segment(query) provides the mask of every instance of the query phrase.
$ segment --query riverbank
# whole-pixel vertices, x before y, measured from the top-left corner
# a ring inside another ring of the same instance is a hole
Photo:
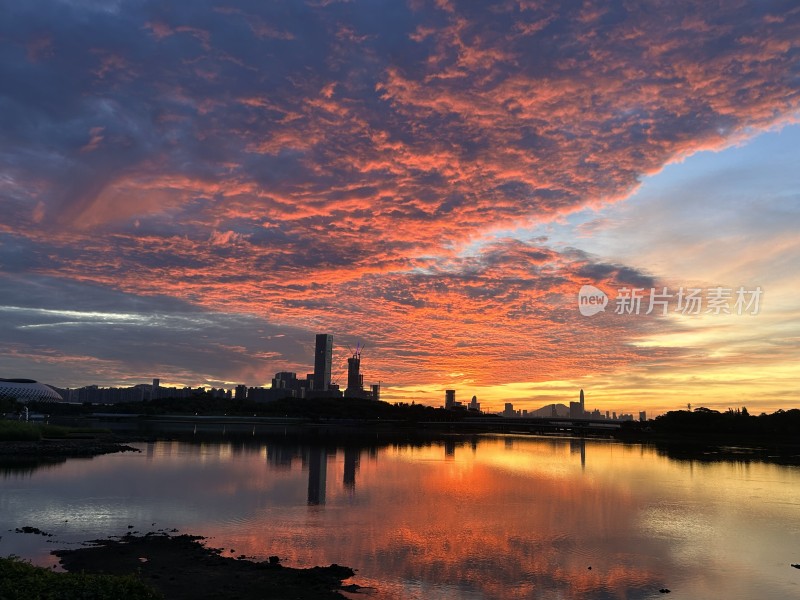
[[[278,556],[262,562],[251,560],[244,556],[223,556],[223,550],[206,547],[202,537],[189,535],[171,535],[163,530],[139,536],[130,534],[115,538],[91,541],[91,546],[74,549],[53,551],[66,571],[78,573],[124,575],[133,574],[144,583],[161,593],[168,600],[194,600],[228,598],[255,600],[290,598],[302,600],[346,598],[339,591],[357,591],[360,587],[354,584],[344,585],[343,581],[356,575],[352,569],[338,565],[300,569],[282,566]]]
[[[422,445],[444,440],[477,440],[482,436],[507,434],[588,439],[609,438],[625,443],[653,446],[661,453],[680,460],[712,461],[716,460],[757,461],[800,465],[800,437],[791,433],[698,431],[676,426],[666,430],[650,428],[649,423],[629,423],[617,430],[588,431],[563,428],[545,433],[539,430],[541,420],[531,420],[495,419],[485,422],[476,418],[457,423],[435,422],[412,423],[401,421],[342,419],[311,420],[250,416],[168,415],[153,416],[97,414],[88,417],[53,420],[61,424],[43,426],[63,437],[47,437],[37,440],[0,440],[0,460],[4,462],[58,462],[71,457],[88,457],[117,452],[140,452],[126,443],[149,443],[157,441],[214,442],[222,439],[234,443],[277,440],[284,442],[376,446],[394,443]]]
[[[85,438],[67,438],[65,439],[46,439],[31,441],[0,441],[0,458],[4,460],[18,458],[35,458],[44,460],[51,459],[89,457],[118,452],[139,452],[141,450],[111,439]]]
[[[615,438],[626,444],[637,444],[653,448],[660,454],[675,460],[709,462],[721,461],[748,462],[754,461],[785,465],[800,465],[800,444],[795,436],[777,436],[770,438],[766,436],[719,435],[690,435],[646,433],[644,434],[622,435]]]
[[[67,427],[47,422],[30,422],[5,419],[0,419],[0,461],[26,460],[57,461],[72,457],[88,457],[117,452],[140,451],[124,444],[122,439],[114,437],[110,430],[92,427]]]

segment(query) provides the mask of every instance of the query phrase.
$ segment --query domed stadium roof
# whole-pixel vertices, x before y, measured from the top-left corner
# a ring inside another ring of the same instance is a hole
[[[57,392],[48,386],[30,379],[4,379],[0,378],[0,397],[10,397],[23,402],[33,401],[54,402],[60,402],[64,400]]]

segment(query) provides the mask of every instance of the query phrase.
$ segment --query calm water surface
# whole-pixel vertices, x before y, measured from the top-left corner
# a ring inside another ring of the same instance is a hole
[[[646,448],[599,441],[492,436],[435,443],[364,448],[325,447],[274,442],[196,444],[167,442],[137,445],[143,452],[70,460],[50,467],[0,470],[0,555],[17,554],[47,566],[56,562],[48,551],[83,540],[127,533],[129,524],[142,533],[163,527],[211,537],[210,545],[261,559],[277,553],[290,567],[337,563],[357,568],[356,584],[374,586],[373,598],[664,598],[659,589],[669,587],[671,599],[800,599],[800,571],[788,565],[800,561],[800,472],[798,468],[759,463],[677,461]],[[51,539],[7,530],[29,524],[56,535]]]

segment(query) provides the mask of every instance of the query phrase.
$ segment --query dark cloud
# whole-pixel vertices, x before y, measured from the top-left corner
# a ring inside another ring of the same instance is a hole
[[[612,282],[619,286],[627,286],[649,290],[657,285],[656,279],[650,275],[625,266],[596,263],[594,264],[585,264],[577,270],[577,275],[593,282]]]
[[[217,182],[213,213],[223,212],[226,187],[246,184],[252,193],[276,194],[302,211],[314,197],[322,213],[333,220],[342,182],[372,193],[347,196],[371,206],[382,230],[389,224],[450,218],[471,229],[492,220],[570,210],[595,197],[617,197],[674,154],[721,142],[742,128],[767,124],[797,108],[797,17],[789,4],[776,2],[725,7],[713,12],[694,2],[643,7],[621,3],[590,10],[580,3],[533,11],[510,3],[488,7],[466,3],[453,13],[434,9],[413,10],[394,2],[326,4],[239,3],[225,8],[206,2],[176,5],[141,1],[101,12],[85,4],[58,3],[49,11],[34,3],[8,3],[1,67],[5,83],[3,136],[14,152],[21,176],[41,175],[41,156],[46,150],[54,164],[43,176],[50,189],[40,195],[59,224],[99,223],[163,210],[164,206],[127,207],[143,184],[169,206],[182,206],[211,182]],[[299,215],[278,211],[277,218],[295,220]],[[425,209],[418,203],[432,183]]]
[[[275,325],[264,318],[206,311],[166,295],[143,297],[112,291],[107,288],[44,277],[0,276],[4,293],[0,308],[1,370],[9,375],[30,372],[54,385],[75,386],[86,384],[86,368],[94,374],[93,382],[108,385],[120,382],[139,383],[151,376],[169,381],[206,383],[210,385],[245,381],[253,385],[268,382],[278,364],[289,370],[309,370],[311,359],[308,349],[308,332],[295,328]]]

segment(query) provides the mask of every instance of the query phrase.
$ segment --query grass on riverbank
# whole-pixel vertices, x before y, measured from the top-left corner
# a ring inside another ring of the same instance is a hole
[[[0,558],[0,597],[4,600],[29,600],[33,598],[41,600],[118,600],[123,598],[127,600],[157,600],[164,597],[132,575],[93,575],[81,573],[56,573],[44,568],[34,566],[16,557]]]
[[[87,434],[94,435],[102,433],[108,433],[108,430],[93,429],[87,428],[73,428],[54,425],[43,423],[34,423],[21,421],[3,420],[0,419],[0,441],[38,441],[44,438],[57,439],[63,439],[82,434]]]

